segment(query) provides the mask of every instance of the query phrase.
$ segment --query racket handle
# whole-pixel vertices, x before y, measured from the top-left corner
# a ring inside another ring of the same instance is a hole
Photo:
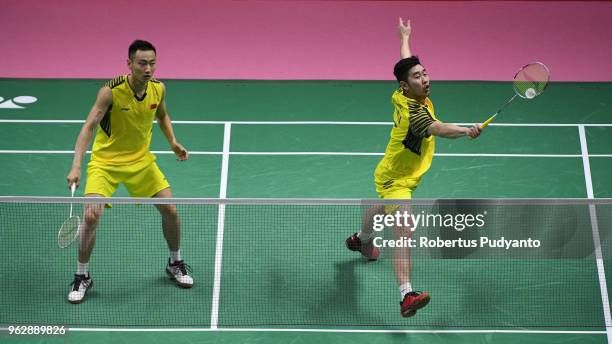
[[[480,128],[481,130],[487,127],[494,119],[497,115],[499,113],[497,113],[495,114],[489,118],[484,122],[481,124]],[[470,139],[473,139],[471,136]]]
[[[71,190],[71,198],[74,197],[75,192],[76,188],[76,183],[72,183],[70,186]],[[69,214],[72,219],[73,213],[73,204],[71,201],[70,206],[70,212]]]
[[[484,122],[482,123],[481,128],[482,129],[486,128],[494,119],[497,115],[497,113],[496,113]]]

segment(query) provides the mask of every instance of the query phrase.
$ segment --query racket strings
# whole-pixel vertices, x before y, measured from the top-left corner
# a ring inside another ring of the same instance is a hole
[[[58,237],[58,243],[60,247],[64,248],[71,244],[77,236],[80,224],[80,218],[77,216],[72,216],[67,219],[62,226],[59,232]]]
[[[65,248],[69,246],[76,238],[78,234],[80,225],[80,218],[77,216],[73,216],[73,204],[71,201],[69,211],[69,217],[62,225],[58,233],[57,241],[60,248]],[[74,198],[76,188],[76,184],[72,183],[70,186],[71,192],[71,198]]]
[[[535,62],[525,66],[515,75],[514,82],[514,88],[516,93],[523,98],[531,99],[540,94],[545,90],[549,81],[550,73],[548,68],[542,62]]]

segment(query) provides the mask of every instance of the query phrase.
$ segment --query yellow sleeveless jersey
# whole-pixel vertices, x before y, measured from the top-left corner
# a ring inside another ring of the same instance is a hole
[[[152,137],[152,128],[156,112],[163,98],[163,89],[161,83],[155,80],[151,80],[147,84],[146,92],[142,99],[137,98],[128,81],[128,76],[124,75],[105,83],[112,90],[112,105],[102,119],[96,134],[92,152],[91,162],[98,165],[113,166],[143,166],[154,161],[155,157],[150,151],[150,145]]]
[[[435,148],[435,139],[433,135],[428,135],[427,130],[432,123],[437,120],[432,102],[427,97],[424,105],[413,99],[407,97],[398,89],[392,96],[392,101],[394,108],[394,125],[390,134],[390,139],[383,158],[378,165],[375,174],[376,182],[382,184],[384,189],[393,186],[394,179],[413,179],[416,186],[423,174],[430,168]]]

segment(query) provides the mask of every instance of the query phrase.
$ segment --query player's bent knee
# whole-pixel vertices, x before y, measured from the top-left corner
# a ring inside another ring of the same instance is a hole
[[[100,217],[99,213],[92,211],[90,212],[86,212],[84,221],[88,226],[97,225],[99,221]]]
[[[401,228],[396,227],[394,228],[394,232],[396,239],[411,238],[413,237],[414,232],[410,226],[406,226],[408,227],[399,227]]]
[[[177,218],[178,216],[178,212],[175,205],[159,205],[158,208],[161,213],[164,217]]]
[[[95,225],[98,223],[103,212],[104,206],[103,204],[89,204],[91,205],[87,205],[85,209],[84,220],[88,225]]]

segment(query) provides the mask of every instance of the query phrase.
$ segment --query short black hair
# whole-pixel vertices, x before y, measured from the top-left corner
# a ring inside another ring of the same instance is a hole
[[[145,51],[149,51],[151,50],[155,52],[156,54],[156,50],[155,48],[150,42],[142,40],[136,40],[129,46],[128,53],[128,58],[130,59],[133,57],[137,50]]]
[[[408,81],[408,73],[411,68],[417,65],[421,64],[417,56],[413,56],[399,60],[394,67],[394,74],[398,82],[401,81]]]

